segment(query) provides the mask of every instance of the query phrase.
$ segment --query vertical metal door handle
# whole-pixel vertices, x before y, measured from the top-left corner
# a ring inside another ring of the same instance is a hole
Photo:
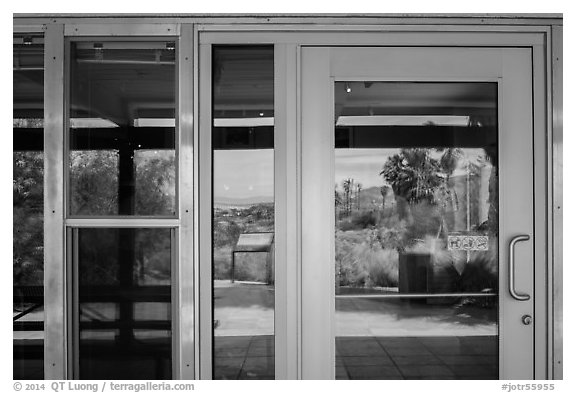
[[[520,235],[515,237],[510,241],[509,250],[509,292],[513,298],[519,301],[526,301],[530,299],[530,295],[526,294],[517,293],[515,289],[515,246],[517,242],[526,241],[530,239],[530,235]]]

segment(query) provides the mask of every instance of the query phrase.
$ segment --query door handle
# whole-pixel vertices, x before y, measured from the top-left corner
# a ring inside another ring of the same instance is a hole
[[[519,301],[526,301],[530,299],[530,295],[527,294],[517,293],[515,289],[515,246],[517,242],[526,241],[530,240],[530,235],[518,235],[511,240],[509,246],[509,292],[513,298]]]

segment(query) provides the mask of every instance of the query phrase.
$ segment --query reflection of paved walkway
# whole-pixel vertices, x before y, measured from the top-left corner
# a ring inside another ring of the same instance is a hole
[[[336,379],[498,379],[497,327],[495,309],[469,305],[461,307],[451,304],[440,304],[436,301],[391,299],[341,298],[336,301]],[[214,379],[274,379],[274,293],[273,288],[260,283],[215,283],[215,318],[218,322],[214,340]]]
[[[274,287],[257,283],[237,282],[232,284],[228,281],[215,281],[214,286],[214,318],[217,322],[217,327],[215,331],[215,336],[231,336],[274,335]]]
[[[411,300],[395,298],[391,299],[342,298],[336,300],[336,336],[393,336],[397,337],[410,336],[492,336],[497,334],[496,313],[496,308],[489,309],[471,305],[458,307],[453,304],[429,304],[424,300]]]
[[[480,337],[354,337],[337,337],[336,342],[336,379],[498,379],[497,346],[497,337],[480,336]],[[215,337],[214,379],[274,379],[274,349],[273,336]]]
[[[393,299],[339,298],[336,302],[336,335],[356,337],[365,336],[492,336],[497,334],[496,307],[492,309],[469,305],[457,308],[454,304],[430,304],[420,301]],[[217,322],[216,336],[237,336],[274,335],[274,291],[273,287],[261,284],[237,282],[233,284],[224,281],[215,283],[214,317]]]
[[[498,379],[498,341],[496,336],[454,337],[337,337],[336,342],[336,379]]]

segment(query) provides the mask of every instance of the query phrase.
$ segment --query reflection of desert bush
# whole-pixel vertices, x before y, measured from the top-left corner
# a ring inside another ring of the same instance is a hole
[[[170,284],[171,274],[171,237],[168,229],[160,228],[154,229],[140,229],[136,230],[136,249],[140,251],[140,255],[137,261],[139,264],[145,279],[140,282],[139,285],[154,284]]]
[[[400,251],[404,251],[404,238],[406,233],[406,229],[404,221],[400,221],[396,226],[392,227],[384,227],[380,228],[379,238],[382,248]]]
[[[456,281],[454,285],[454,290],[460,292],[498,292],[498,274],[496,264],[494,260],[489,253],[476,253],[466,265],[461,275]],[[460,306],[473,306],[487,308],[495,308],[497,304],[497,297],[470,297],[462,299]]]
[[[79,233],[79,257],[78,255],[80,285],[99,285],[112,286],[123,285],[120,280],[121,266],[131,267],[134,285],[165,285],[170,283],[171,275],[171,242],[170,229],[166,228],[146,229],[136,228],[82,228]]]
[[[267,282],[267,267],[266,263],[267,253],[236,253],[234,274],[235,280],[242,281]],[[231,270],[232,254],[231,247],[220,247],[214,249],[213,260],[214,260],[213,269],[214,279],[223,280],[227,280],[231,279]]]
[[[213,252],[213,273],[214,279],[230,279],[231,253],[232,248],[228,246],[224,246],[220,247],[215,246]]]
[[[44,258],[43,237],[43,172],[44,158],[42,152],[26,152],[13,152],[13,279],[14,285],[43,285]]]
[[[462,273],[454,285],[456,291],[467,292],[475,292],[490,291],[497,292],[498,284],[498,274],[494,262],[489,254],[476,253],[471,256],[471,260],[466,264]]]
[[[354,212],[349,220],[344,221],[340,221],[340,229],[344,231],[356,230],[368,228],[375,226],[377,221],[376,212],[370,211],[360,211],[358,212]]]
[[[244,232],[242,227],[233,221],[214,221],[213,240],[215,248],[226,246],[230,247],[236,244],[241,233]]]
[[[368,253],[366,261],[369,274],[366,285],[369,287],[383,287],[398,286],[398,253],[396,250],[384,249],[379,249],[381,250],[372,251]]]
[[[336,234],[336,276],[340,286],[370,287],[381,286],[396,286],[398,282],[398,252],[395,250],[383,249],[377,238],[377,232],[370,230],[364,230],[362,231],[352,231],[344,232],[338,231]]]
[[[119,204],[118,194],[119,180],[119,154],[117,150],[97,150],[83,151],[76,150],[71,151],[70,164],[71,211],[75,214],[90,215],[113,215],[118,214]],[[135,201],[134,213],[140,215],[156,215],[165,214],[170,215],[174,214],[175,174],[175,155],[173,151],[166,151],[136,150],[134,158],[135,177],[134,181],[135,189],[133,193]]]
[[[267,280],[267,267],[266,263],[267,253],[237,253],[235,257],[235,279],[241,281],[252,281],[265,283]]]

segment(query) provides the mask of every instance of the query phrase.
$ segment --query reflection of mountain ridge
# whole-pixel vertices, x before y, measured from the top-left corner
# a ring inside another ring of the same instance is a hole
[[[253,197],[238,198],[220,197],[214,197],[214,208],[225,208],[234,207],[245,208],[249,207],[253,205],[261,204],[274,203],[274,196],[255,196]]]

